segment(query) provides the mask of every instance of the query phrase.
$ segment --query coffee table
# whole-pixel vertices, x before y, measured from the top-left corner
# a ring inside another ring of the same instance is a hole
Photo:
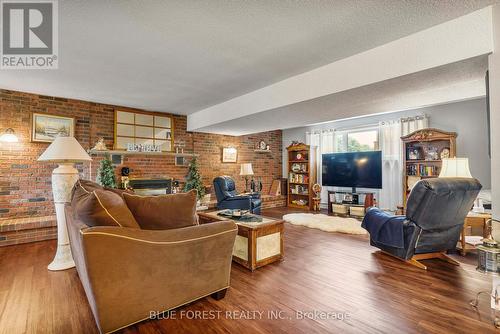
[[[282,260],[284,255],[283,235],[284,229],[284,220],[255,215],[257,217],[262,218],[262,222],[245,222],[217,215],[221,211],[214,211],[212,212],[204,212],[198,213],[200,224],[223,220],[232,220],[238,225],[238,231],[233,250],[233,261],[253,271],[258,268],[276,261]]]

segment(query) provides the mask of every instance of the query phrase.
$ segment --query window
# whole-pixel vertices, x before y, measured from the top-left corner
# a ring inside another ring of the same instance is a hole
[[[173,147],[173,120],[171,116],[160,116],[148,113],[132,112],[128,112],[115,110],[115,130],[114,149],[121,150],[126,150],[129,144],[158,145],[162,152],[168,151],[172,151]]]
[[[378,129],[371,128],[369,129],[344,131],[336,133],[335,143],[337,152],[354,152],[371,151],[378,150]]]

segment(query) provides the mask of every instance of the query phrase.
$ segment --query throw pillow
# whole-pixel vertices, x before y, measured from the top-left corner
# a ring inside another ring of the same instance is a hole
[[[93,192],[95,190],[103,190],[104,188],[98,184],[92,181],[88,180],[79,179],[75,184],[72,190],[71,199],[72,203],[76,195],[77,196],[81,196],[85,194]]]
[[[122,197],[118,194],[114,192],[101,189],[96,189],[90,192],[85,189],[84,186],[77,182],[73,191],[73,197],[71,205],[77,218],[87,225],[92,226],[117,226],[135,228],[140,228],[136,220],[128,208]]]
[[[198,220],[196,212],[197,193],[195,189],[188,192],[170,195],[148,196],[141,196],[127,193],[123,193],[123,197],[127,205],[142,229],[157,230],[161,230],[179,228],[198,225]]]

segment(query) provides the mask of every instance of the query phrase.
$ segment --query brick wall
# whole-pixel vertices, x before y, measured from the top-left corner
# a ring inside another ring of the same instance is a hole
[[[85,149],[92,147],[100,137],[104,137],[107,145],[111,148],[113,144],[114,122],[114,109],[137,111],[137,109],[69,99],[4,90],[0,90],[0,132],[9,127],[13,128],[20,139],[19,143],[0,143],[0,218],[36,216],[48,216],[54,214],[52,199],[50,177],[55,165],[37,162],[37,158],[47,148],[47,143],[30,143],[30,120],[32,112],[46,113],[54,115],[75,117],[75,136]],[[215,176],[226,174],[234,177],[240,190],[244,189],[244,181],[239,175],[240,163],[252,162],[255,175],[263,178],[264,191],[268,190],[273,179],[280,178],[282,169],[282,134],[280,130],[238,137],[191,132],[186,132],[186,116],[174,115],[174,138],[184,140],[186,144],[185,151],[193,151],[200,155],[199,160],[204,183],[209,186]],[[173,156],[126,156],[123,165],[131,168],[131,177],[163,176],[172,177],[183,182],[188,168],[175,165]],[[222,147],[233,146],[238,149],[238,163],[221,163]],[[254,144],[261,140],[266,141],[271,147],[271,153],[254,152]],[[84,178],[89,178],[89,163],[84,163],[77,166]],[[102,157],[94,156],[92,164],[92,179]]]

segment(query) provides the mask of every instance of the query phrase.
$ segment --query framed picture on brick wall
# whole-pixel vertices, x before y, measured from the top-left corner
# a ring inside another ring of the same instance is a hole
[[[222,162],[225,163],[236,163],[237,161],[237,149],[233,147],[224,147],[222,150]]]
[[[75,119],[71,117],[64,117],[60,116],[37,113],[32,113],[31,122],[31,142],[45,142],[49,143],[53,141],[58,136],[74,136]]]

